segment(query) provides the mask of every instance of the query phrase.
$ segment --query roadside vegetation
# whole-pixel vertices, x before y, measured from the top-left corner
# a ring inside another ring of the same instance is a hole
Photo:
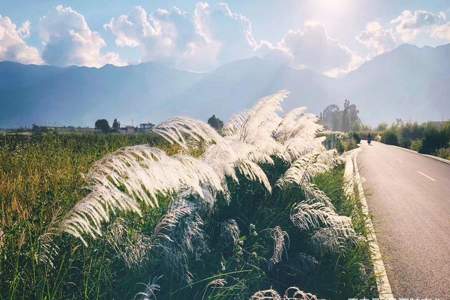
[[[327,132],[322,134],[326,137],[325,138],[324,144],[327,149],[336,149],[339,154],[349,151],[358,147],[358,145],[361,141],[361,137],[359,132],[353,131],[351,132]]]
[[[158,125],[151,134],[132,135],[100,134],[72,134],[4,135],[0,142],[0,299],[196,299],[262,299],[288,293],[307,299],[323,298],[336,299],[376,297],[376,289],[365,236],[364,221],[358,202],[345,196],[342,161],[334,150],[327,150],[323,145],[325,137],[316,137],[321,128],[316,119],[300,108],[279,117],[280,105],[286,94],[281,92],[264,99],[248,112],[242,113],[220,128],[221,134],[203,122],[184,118],[171,119]]]
[[[399,146],[417,151],[421,153],[435,155],[446,159],[450,159],[450,121],[445,122],[437,122],[420,124],[414,123],[407,123],[399,122],[395,123],[390,126],[381,126],[380,136],[383,143]]]

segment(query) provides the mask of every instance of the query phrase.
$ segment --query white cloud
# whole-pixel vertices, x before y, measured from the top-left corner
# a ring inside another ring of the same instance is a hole
[[[43,62],[36,48],[27,45],[24,39],[30,36],[30,22],[27,21],[19,28],[13,23],[9,17],[0,15],[0,61],[6,60],[29,64],[40,64]]]
[[[376,56],[386,51],[392,50],[396,46],[397,42],[396,41],[393,33],[391,29],[386,29],[382,27],[380,23],[376,22],[371,22],[366,25],[366,30],[362,32],[356,37],[358,41],[365,45],[365,46],[373,51]]]
[[[405,10],[398,16],[384,26],[377,22],[371,22],[367,24],[366,29],[357,36],[357,40],[363,44],[371,51],[371,55],[377,55],[390,50],[403,43],[412,43],[417,41],[422,38],[450,41],[450,22],[447,21],[447,15],[443,12],[435,13],[421,10],[413,11]]]
[[[116,18],[112,18],[104,27],[113,33],[116,45],[120,47],[131,47],[140,49],[142,61],[156,61],[170,63],[177,67],[200,71],[207,70],[224,63],[251,55],[256,44],[253,38],[251,30],[251,22],[245,17],[231,11],[227,4],[220,4],[212,6],[206,3],[198,3],[192,15],[177,8],[167,10],[159,9],[153,13],[148,13],[141,7],[135,7],[129,15],[122,15]]]
[[[361,63],[361,59],[346,47],[337,41],[329,37],[324,27],[317,23],[306,23],[302,30],[288,32],[281,41],[275,44],[265,41],[256,41],[253,35],[251,22],[247,17],[232,11],[226,3],[222,3],[215,5],[199,2],[192,14],[174,8],[167,10],[159,9],[152,13],[148,13],[143,7],[136,7],[128,14],[113,18],[103,27],[114,35],[116,45],[120,47],[138,48],[141,54],[141,61],[155,61],[171,64],[176,67],[198,71],[206,71],[219,65],[239,59],[255,56],[260,56],[299,68],[308,68],[320,72],[325,72],[334,76],[347,72]]]
[[[222,63],[231,61],[236,59],[254,55],[254,49],[258,46],[253,36],[252,29],[252,23],[248,18],[240,14],[233,12],[226,3],[221,3],[216,6],[212,7],[206,3],[198,3],[195,12],[195,22],[198,32],[202,36],[211,44],[218,48],[217,56],[217,60]]]
[[[280,44],[282,48],[287,49],[292,56],[294,65],[300,66],[304,66],[311,69],[323,72],[336,68],[346,68],[352,60],[352,55],[351,51],[336,40],[329,37],[324,27],[318,23],[305,23],[304,29],[301,31],[290,31],[285,35]]]
[[[405,10],[396,18],[391,21],[391,25],[395,28],[395,32],[397,33],[400,40],[404,42],[409,42],[414,41],[418,34],[426,30],[432,29],[434,27],[440,25],[444,23],[446,19],[446,15],[442,12],[438,13],[434,13],[426,11],[420,10],[412,12],[408,10]]]
[[[328,35],[323,25],[313,22],[306,22],[302,30],[290,30],[277,44],[273,45],[268,42],[262,40],[257,49],[259,56],[268,57],[281,63],[286,63],[296,68],[307,68],[324,74],[332,77],[336,77],[349,72],[357,67],[362,63],[362,59],[347,47]]]
[[[170,63],[178,66],[187,64],[190,59],[201,65],[205,63],[196,59],[199,54],[206,55],[204,60],[208,60],[208,52],[204,49],[206,42],[202,36],[198,34],[192,16],[175,7],[170,10],[159,9],[153,14],[149,14],[141,7],[135,7],[129,15],[122,15],[116,18],[112,18],[110,22],[104,25],[105,29],[110,30],[115,37],[115,42],[118,47],[129,47],[141,49],[141,61],[156,61]]]
[[[436,38],[437,39],[444,40],[450,42],[450,22],[447,22],[447,23],[437,26],[432,30],[432,37]]]
[[[53,65],[59,65],[63,66],[70,65],[74,65],[94,67],[100,67],[106,64],[114,64],[119,65],[123,64],[116,53],[109,52],[104,54],[101,50],[107,45],[102,37],[96,32],[90,29],[83,15],[69,7],[58,5],[50,14],[41,18],[39,32],[44,44],[44,48],[42,52],[42,56],[46,63]]]
[[[275,45],[267,41],[261,40],[255,50],[257,56],[262,57],[267,60],[280,64],[285,64],[289,65],[293,63],[294,58],[292,54],[290,53],[288,49],[282,47],[279,43]]]

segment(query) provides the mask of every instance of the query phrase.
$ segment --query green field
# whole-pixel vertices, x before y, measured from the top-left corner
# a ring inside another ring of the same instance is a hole
[[[248,299],[255,291],[273,288],[282,293],[287,287],[294,286],[323,298],[338,299],[376,296],[376,289],[367,253],[367,245],[364,239],[364,221],[356,200],[346,198],[343,193],[343,166],[338,167],[314,178],[313,182],[332,200],[338,214],[350,216],[359,238],[339,245],[338,249],[314,246],[311,231],[300,231],[292,224],[289,215],[296,203],[306,196],[297,188],[286,192],[275,189],[270,193],[241,175],[239,184],[229,183],[231,197],[230,201],[219,200],[212,211],[185,216],[177,226],[200,224],[198,230],[189,229],[191,245],[184,245],[182,240],[187,236],[172,236],[173,241],[179,240],[171,251],[171,257],[164,251],[147,243],[174,200],[167,197],[159,197],[160,208],[145,207],[142,217],[129,213],[118,213],[104,227],[103,239],[89,239],[87,247],[73,236],[54,232],[55,226],[74,205],[89,193],[84,175],[96,160],[124,146],[149,143],[165,150],[170,155],[180,151],[179,147],[171,146],[153,135],[59,135],[49,134],[34,136],[6,135],[0,139],[0,299],[120,299],[145,298],[137,293],[153,290],[152,281],[160,286],[160,291],[156,292],[158,299]],[[272,184],[288,167],[280,161],[274,165],[263,166]],[[224,224],[230,228],[239,224],[239,230],[224,235],[221,229]],[[279,251],[280,261],[273,262],[273,254]],[[283,242],[277,251],[276,239]]]

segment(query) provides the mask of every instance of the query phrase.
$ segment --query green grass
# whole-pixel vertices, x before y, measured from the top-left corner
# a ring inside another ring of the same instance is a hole
[[[354,298],[372,298],[377,297],[376,283],[372,265],[369,254],[369,245],[367,240],[360,240],[356,247],[347,252],[344,256],[340,257],[340,265],[336,271],[338,275],[338,285],[337,289],[344,295],[353,295]],[[339,167],[327,173],[317,176],[314,180],[318,187],[330,197],[338,213],[346,216],[351,217],[355,231],[366,238],[367,234],[365,223],[366,217],[362,212],[360,200],[355,197],[350,198],[346,196],[343,190],[344,182],[344,167]]]
[[[370,298],[376,295],[375,283],[372,275],[366,242],[362,240],[339,256],[321,256],[319,266],[305,266],[303,257],[317,255],[306,241],[309,233],[301,233],[292,224],[288,216],[292,206],[304,196],[297,191],[287,194],[275,189],[271,195],[261,187],[241,177],[239,185],[229,182],[232,198],[228,204],[222,199],[213,212],[203,215],[207,246],[211,251],[202,254],[200,260],[188,257],[189,268],[193,278],[190,284],[184,283],[162,263],[162,256],[158,249],[152,249],[143,263],[130,269],[104,239],[90,240],[89,247],[84,247],[79,241],[68,235],[52,237],[60,249],[53,259],[54,267],[44,263],[40,258],[43,241],[37,240],[49,229],[53,219],[57,220],[88,192],[83,175],[95,161],[118,148],[130,145],[148,143],[162,148],[170,154],[179,151],[177,147],[170,147],[155,136],[147,135],[128,135],[78,135],[4,136],[0,141],[0,228],[4,234],[0,241],[0,299],[132,299],[137,292],[143,291],[142,283],[147,283],[153,278],[163,275],[159,282],[162,287],[157,299],[231,299],[246,299],[257,290],[273,287],[281,292],[289,286],[297,286],[306,291],[331,299],[344,299],[364,296]],[[364,234],[364,219],[357,200],[345,198],[343,191],[343,167],[338,168],[317,177],[314,181],[331,199],[340,214],[350,216],[358,233]],[[160,209],[146,209],[142,218],[134,215],[120,215],[127,223],[127,236],[132,237],[138,234],[151,235],[155,226],[165,214],[170,201],[162,198]],[[278,225],[290,235],[290,245],[282,262],[271,269],[267,268],[268,259],[272,256],[273,244],[268,229]],[[239,244],[228,250],[219,236],[218,223],[232,218],[238,223],[240,231]],[[264,166],[272,183],[286,170],[287,166],[277,162],[276,167]],[[223,286],[212,286],[208,283],[215,279],[225,279],[227,283]]]

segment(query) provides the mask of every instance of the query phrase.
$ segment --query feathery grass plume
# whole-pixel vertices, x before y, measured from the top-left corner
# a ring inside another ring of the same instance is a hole
[[[305,113],[306,107],[299,107],[288,112],[280,123],[273,135],[276,140],[284,145],[288,157],[293,161],[306,154],[313,152],[320,152],[324,150],[322,143],[325,138],[316,136],[324,128],[316,121],[318,121],[317,117],[309,113]]]
[[[257,180],[263,184],[270,191],[271,189],[266,176],[260,167],[254,163],[267,162],[273,162],[269,156],[258,151],[255,146],[241,142],[230,137],[226,139],[221,136],[210,126],[203,122],[184,117],[171,119],[160,124],[156,128],[154,132],[160,135],[170,143],[175,143],[186,149],[190,148],[193,143],[205,142],[208,146],[201,158],[206,163],[214,170],[225,186],[225,176],[228,176],[237,182],[236,168],[245,176],[251,180]]]
[[[131,269],[142,264],[146,260],[148,252],[152,249],[154,245],[150,237],[138,232],[130,232],[129,228],[127,227],[123,218],[117,218],[109,227],[106,236],[107,243],[113,248],[116,253],[124,262],[127,268]]]
[[[351,227],[341,226],[331,226],[333,227],[320,228],[313,234],[311,238],[311,242],[317,254],[321,255],[321,256],[325,255],[330,254],[336,255],[346,250],[350,246],[355,244],[358,238],[355,232]]]
[[[303,184],[302,189],[305,195],[305,202],[310,203],[319,202],[333,209],[334,210],[335,208],[331,201],[331,199],[321,190],[314,184],[309,182],[310,183],[307,183]]]
[[[228,177],[238,183],[238,177],[236,172],[239,172],[248,179],[253,181],[257,181],[263,184],[269,192],[271,189],[267,176],[258,164],[259,163],[273,163],[273,160],[266,154],[256,151],[256,147],[237,141],[231,141],[224,138],[221,143],[215,144],[208,147],[202,156],[203,161],[212,167],[221,179],[224,185],[226,185],[225,178]]]
[[[167,195],[185,190],[189,190],[203,199],[210,202],[212,201],[211,193],[224,192],[222,182],[212,168],[202,161],[189,156],[183,155],[168,156],[162,150],[144,145],[123,148],[105,157],[94,164],[87,176],[89,183],[93,186],[92,191],[69,211],[61,225],[62,230],[82,240],[87,245],[82,235],[87,234],[94,238],[101,236],[101,224],[109,221],[110,215],[120,211],[130,211],[141,215],[140,205],[147,205],[151,207],[158,207],[158,196]]]
[[[214,128],[201,121],[186,117],[176,117],[163,122],[157,125],[152,131],[160,135],[171,144],[175,143],[186,149],[191,145],[191,141],[193,140],[198,143],[200,142],[204,142],[208,144],[215,143],[220,143],[221,137]]]
[[[274,242],[274,247],[273,254],[269,261],[269,270],[276,264],[278,264],[282,259],[283,253],[287,254],[287,249],[289,246],[289,236],[287,232],[282,230],[280,226],[276,226],[270,230],[270,234]]]
[[[199,213],[202,208],[198,202],[195,203],[182,198],[174,200],[167,214],[155,228],[155,237],[158,238],[158,245],[161,250],[162,260],[168,270],[181,282],[190,283],[192,280],[192,275],[189,270],[189,259],[193,258],[198,261],[203,254],[209,252],[203,228],[203,221]]]
[[[145,300],[157,300],[156,293],[160,291],[161,286],[157,283],[162,277],[162,275],[161,275],[151,279],[147,284],[141,283],[140,284],[145,286],[145,290],[142,292],[137,293],[134,297],[134,299]]]
[[[59,233],[58,223],[59,224],[61,216],[61,210],[57,209],[49,223],[45,232],[40,235],[37,240],[38,242],[38,247],[36,255],[36,259],[39,264],[50,266],[52,269],[55,268],[54,261],[60,250],[59,245],[55,242],[55,238]]]
[[[286,186],[290,184],[296,184],[302,187],[306,184],[310,182],[313,177],[330,170],[342,161],[337,157],[337,153],[333,150],[328,151],[314,152],[303,156],[294,161],[291,166],[283,175],[279,180],[278,178],[276,185],[280,187]]]
[[[288,112],[279,124],[273,135],[275,140],[283,144],[290,159],[292,161],[310,152],[319,152],[323,150],[322,141],[323,143],[323,137],[317,137],[317,134],[324,128],[316,122],[319,120],[313,114],[305,113],[306,107],[299,107]]]
[[[237,167],[241,174],[252,181],[256,181],[261,183],[266,189],[267,191],[271,192],[272,188],[266,174],[264,172],[257,164],[249,160],[241,160],[237,162]]]
[[[284,295],[284,299],[289,299],[308,300],[315,300],[319,299],[314,295],[310,293],[307,293],[303,291],[296,287],[290,287],[285,291]]]
[[[282,296],[276,291],[272,289],[265,290],[259,291],[255,293],[251,296],[251,300],[289,300],[293,299],[304,300],[315,300],[319,299],[314,295],[309,293],[304,292],[298,288],[296,287],[289,287],[285,292],[283,296]]]
[[[260,99],[256,105],[248,111],[242,114],[235,115],[224,127],[223,131],[226,137],[239,140],[248,144],[255,145],[259,151],[271,155],[279,156],[285,158],[285,154],[284,147],[273,138],[273,134],[278,126],[282,119],[278,113],[282,111],[281,104],[284,99],[288,96],[289,92],[284,90],[283,90],[276,93]]]
[[[318,228],[332,224],[333,219],[336,215],[335,211],[331,208],[319,202],[313,203],[300,202],[300,203],[295,204],[292,208],[290,215],[291,222],[298,228],[301,230],[309,230]]]
[[[105,157],[94,164],[87,177],[91,186],[91,193],[79,202],[69,211],[61,225],[62,230],[80,239],[87,245],[82,235],[87,235],[95,238],[102,235],[101,228],[102,224],[108,222],[112,214],[121,211],[128,211],[140,214],[141,205],[158,207],[158,196],[165,196],[187,190],[198,196],[212,205],[218,192],[226,194],[226,176],[237,181],[237,171],[250,180],[259,182],[270,192],[271,186],[266,175],[257,163],[274,163],[270,155],[276,155],[287,161],[286,147],[273,137],[277,130],[279,139],[286,143],[291,143],[293,138],[299,144],[314,141],[313,137],[319,125],[315,124],[315,119],[301,109],[296,110],[282,119],[278,114],[281,110],[281,103],[288,95],[288,91],[281,91],[261,99],[251,110],[232,119],[223,131],[228,134],[223,138],[214,129],[204,122],[188,118],[173,118],[156,126],[154,131],[169,142],[177,144],[186,149],[197,143],[204,143],[208,146],[200,159],[184,155],[168,156],[164,151],[144,145],[123,148]],[[295,162],[291,170],[286,173],[286,181],[305,173],[309,177],[326,168],[326,160],[322,159],[323,153],[318,153],[306,172],[301,162]],[[307,126],[314,128],[308,132]],[[295,121],[305,124],[299,126]]]
[[[258,291],[253,294],[250,299],[253,300],[282,300],[282,298],[277,291],[276,291],[272,289],[267,289],[269,290],[264,290]]]
[[[256,138],[262,135],[271,136],[281,121],[281,117],[277,113],[282,111],[281,104],[284,99],[289,95],[289,92],[285,90],[281,90],[281,91],[262,98],[249,110],[239,114],[234,115],[225,125],[223,129],[225,136],[233,136],[237,137],[242,141],[250,144],[258,141]]]
[[[180,223],[181,219],[193,213],[194,207],[184,202],[180,204],[175,208],[170,209],[164,216],[154,229],[154,237],[160,240],[165,240],[173,242],[170,235],[175,228]]]

